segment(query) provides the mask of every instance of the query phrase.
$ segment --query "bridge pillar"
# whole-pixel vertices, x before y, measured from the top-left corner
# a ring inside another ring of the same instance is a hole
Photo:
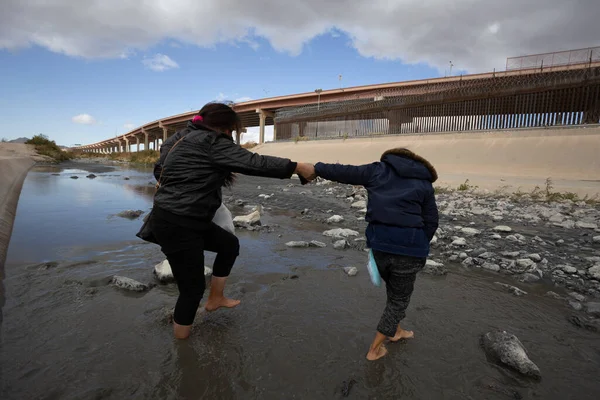
[[[129,153],[131,149],[130,150],[130,145],[129,140],[126,136],[124,139],[125,143],[125,148],[124,152],[125,152]]]
[[[144,150],[149,150],[149,136],[148,132],[145,131],[143,127],[142,130],[143,135],[144,133]]]
[[[260,109],[256,109],[256,111],[259,115],[259,144],[263,144],[265,140],[265,132],[266,118],[269,117],[273,118],[274,117],[274,113]]]
[[[168,138],[168,128],[163,126],[162,128],[163,132],[163,138],[162,143],[161,145],[165,143]]]
[[[388,121],[388,134],[397,134],[401,133],[401,128],[403,123],[408,123],[412,122],[412,118],[408,116],[402,114],[402,110],[390,110],[387,117]]]
[[[136,139],[136,151],[139,152],[140,150],[140,137],[136,135],[135,137]]]
[[[276,141],[277,139],[277,125],[278,124],[274,123],[273,132],[273,141]]]
[[[306,126],[307,128],[307,122],[303,121],[298,123],[298,136],[300,137],[304,137],[305,135],[305,131],[304,133]]]

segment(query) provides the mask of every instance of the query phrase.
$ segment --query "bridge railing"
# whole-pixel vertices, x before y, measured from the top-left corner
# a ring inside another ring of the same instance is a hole
[[[507,71],[530,69],[541,69],[551,67],[575,65],[598,62],[600,61],[600,47],[586,48],[559,52],[545,53],[507,58],[506,67]]]

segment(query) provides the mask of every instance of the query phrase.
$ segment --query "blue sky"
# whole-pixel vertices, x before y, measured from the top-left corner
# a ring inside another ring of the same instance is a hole
[[[454,73],[503,70],[507,57],[600,45],[600,6],[597,0],[566,2],[562,0],[453,0],[297,0],[290,2],[274,0],[89,0],[78,2],[70,0],[1,0],[0,5],[0,138],[13,138],[43,133],[63,145],[92,143],[166,116],[200,108],[208,101],[252,99],[339,87],[338,74],[345,87],[359,85],[442,76],[452,60]],[[248,132],[247,141],[256,132]]]
[[[14,51],[0,51],[0,87],[4,88],[0,101],[0,137],[13,138],[43,133],[60,144],[67,145],[95,142],[128,131],[127,124],[137,126],[166,116],[200,108],[208,101],[223,99],[234,101],[247,98],[251,99],[340,87],[339,75],[342,75],[341,85],[350,86],[440,76],[436,69],[423,65],[405,65],[398,61],[377,60],[361,56],[350,46],[346,35],[326,34],[312,40],[299,56],[274,51],[266,41],[259,41],[259,46],[220,44],[211,49],[169,42],[124,59],[88,60],[52,53],[45,49],[36,47]],[[157,72],[144,64],[144,60],[152,59],[157,54],[167,55],[178,66]],[[73,123],[72,118],[85,113],[94,118],[95,124]]]

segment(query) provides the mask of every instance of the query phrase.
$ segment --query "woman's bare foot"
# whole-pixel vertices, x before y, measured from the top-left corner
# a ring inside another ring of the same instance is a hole
[[[389,340],[392,342],[396,342],[402,339],[410,339],[414,337],[414,332],[405,330],[399,327],[397,329],[396,335],[395,333],[394,337],[390,337]]]
[[[378,346],[378,347],[374,349],[370,349],[366,357],[368,361],[373,361],[383,357],[388,353],[387,349],[383,343]]]
[[[213,299],[209,298],[205,306],[206,311],[214,311],[222,307],[229,308],[233,308],[240,304],[240,300],[236,300],[223,297]]]

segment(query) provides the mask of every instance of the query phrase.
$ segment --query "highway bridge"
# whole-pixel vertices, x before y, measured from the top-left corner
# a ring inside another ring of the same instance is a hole
[[[593,124],[600,124],[600,47],[507,59],[507,70],[475,74],[324,90],[255,100],[233,104],[233,108],[238,112],[245,127],[259,127],[259,144],[264,142],[265,126],[274,125],[274,141],[303,140],[361,137],[379,135],[474,131]],[[194,111],[162,118],[148,123],[122,135],[74,148],[86,152],[108,153],[138,151],[142,149],[158,149],[163,141],[183,127],[198,111]],[[236,135],[238,143],[241,135],[238,131]]]

